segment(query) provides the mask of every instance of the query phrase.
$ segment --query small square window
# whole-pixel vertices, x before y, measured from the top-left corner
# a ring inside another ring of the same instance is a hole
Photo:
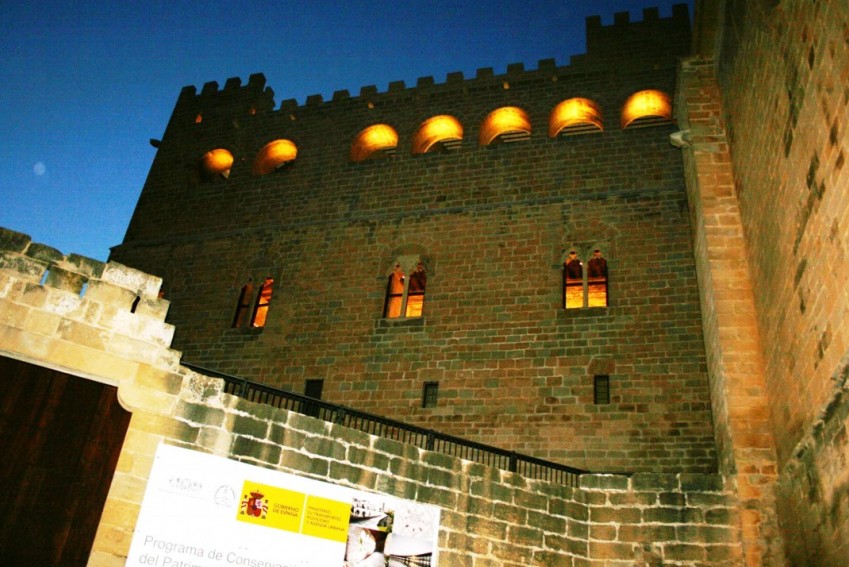
[[[423,387],[422,408],[429,408],[436,407],[438,396],[438,382],[426,382]]]
[[[610,383],[608,375],[596,375],[594,378],[594,404],[610,404]]]
[[[323,385],[324,380],[320,379],[308,379],[305,383],[304,395],[313,398],[317,399],[321,399],[322,395]]]

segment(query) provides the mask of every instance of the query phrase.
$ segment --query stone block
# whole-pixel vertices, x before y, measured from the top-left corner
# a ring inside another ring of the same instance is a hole
[[[19,254],[24,252],[31,241],[30,236],[23,233],[17,232],[0,226],[0,251],[6,251]]]
[[[233,441],[232,449],[231,449],[233,456],[246,458],[270,465],[277,465],[281,462],[282,449],[279,445],[270,443],[262,442],[254,438],[237,435]]]
[[[54,248],[38,243],[31,243],[26,250],[26,256],[49,264],[61,261],[65,258],[60,251]]]
[[[54,264],[48,269],[45,285],[70,292],[76,294],[80,294],[86,281],[85,277],[78,273],[64,269]]]
[[[104,282],[110,283],[120,287],[125,288],[143,297],[152,298],[157,298],[162,282],[161,278],[151,275],[145,273],[114,262],[109,262],[104,269],[101,278]]]
[[[40,282],[47,268],[47,263],[45,262],[14,253],[0,251],[0,270],[5,271],[32,282]]]
[[[237,435],[246,436],[260,440],[266,439],[270,430],[270,425],[268,421],[259,419],[252,415],[247,415],[227,413],[224,422],[224,426],[227,430],[232,432]]]
[[[84,296],[85,300],[94,301],[110,305],[119,310],[130,310],[137,296],[136,291],[116,285],[106,281],[95,279],[91,279],[88,283]]]

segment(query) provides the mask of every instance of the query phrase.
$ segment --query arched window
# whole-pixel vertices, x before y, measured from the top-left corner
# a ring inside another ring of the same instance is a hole
[[[622,128],[648,126],[672,122],[672,108],[669,96],[664,92],[656,90],[644,90],[632,94],[626,101],[622,109],[621,124]]]
[[[234,328],[241,327],[251,327],[260,328],[265,326],[272,297],[274,280],[271,276],[265,278],[263,283],[256,292],[253,284],[250,281],[241,288],[236,310],[232,325]]]
[[[203,155],[199,165],[201,174],[204,179],[208,181],[218,176],[225,178],[229,177],[234,158],[231,152],[222,148],[218,148],[210,151]]]
[[[603,123],[600,109],[594,101],[584,98],[571,98],[560,103],[553,109],[549,119],[549,137],[553,138],[562,135],[570,135],[593,132],[599,132],[603,130]]]
[[[608,307],[608,272],[607,261],[603,256],[600,249],[595,249],[584,271],[584,265],[576,251],[571,251],[564,263],[563,272],[563,283],[564,305],[565,309],[578,309],[586,307]]]
[[[253,164],[253,172],[257,175],[264,175],[280,169],[295,160],[297,153],[297,146],[289,140],[285,139],[277,139],[265,145],[258,153]]]
[[[427,278],[424,262],[416,257],[412,263],[409,258],[400,258],[393,264],[393,268],[388,277],[386,295],[383,314],[384,318],[410,318],[422,316]],[[408,277],[405,272],[410,272]]]
[[[459,121],[450,115],[437,115],[423,122],[413,137],[412,154],[421,154],[441,150],[458,150],[462,142],[463,128]]]
[[[398,142],[398,136],[395,130],[391,127],[385,124],[376,124],[366,128],[359,133],[352,144],[350,157],[351,161],[358,162],[383,155],[388,155],[394,152]]]
[[[479,141],[480,146],[487,146],[495,142],[514,142],[529,139],[531,132],[531,125],[529,117],[520,107],[501,107],[488,114],[481,126]]]

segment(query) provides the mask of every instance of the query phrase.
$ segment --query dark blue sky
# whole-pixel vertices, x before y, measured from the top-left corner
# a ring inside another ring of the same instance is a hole
[[[321,94],[328,100],[335,90],[347,89],[355,96],[363,85],[375,85],[384,92],[390,81],[403,80],[411,88],[422,75],[443,83],[448,72],[461,71],[470,79],[483,66],[502,74],[509,63],[520,62],[532,70],[540,59],[554,58],[558,65],[567,65],[570,55],[583,53],[585,17],[600,14],[604,24],[612,24],[614,12],[630,11],[632,20],[641,20],[643,7],[658,6],[662,17],[670,17],[673,1],[633,0],[555,1],[545,0],[415,1],[320,1],[188,2],[36,1],[28,2],[0,2],[0,51],[4,55],[0,62],[0,226],[30,234],[37,242],[105,261],[109,248],[121,242],[155,152],[147,140],[161,137],[181,88],[239,76],[245,83],[250,74],[262,72],[277,101],[293,98],[303,104],[309,94]]]

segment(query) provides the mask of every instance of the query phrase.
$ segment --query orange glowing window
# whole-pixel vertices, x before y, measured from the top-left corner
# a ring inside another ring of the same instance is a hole
[[[603,130],[603,124],[600,110],[597,104],[591,100],[584,98],[572,98],[559,103],[553,110],[549,119],[549,137],[555,138],[559,135],[569,135],[592,132],[599,132]]]
[[[398,140],[398,136],[395,130],[391,127],[385,124],[377,124],[368,127],[361,131],[357,136],[351,148],[350,160],[356,162],[360,162],[370,158],[391,154],[397,146]]]
[[[270,277],[266,277],[264,282],[260,287],[257,295],[257,299],[251,323],[251,327],[264,327],[265,325],[272,296],[274,279]]]
[[[422,154],[442,149],[447,150],[453,150],[458,149],[462,141],[463,133],[462,125],[454,117],[446,115],[437,115],[423,122],[413,137],[412,154]]]
[[[564,278],[564,304],[566,309],[580,308],[584,307],[583,279],[583,265],[576,252],[572,250],[564,264],[563,274]]]
[[[596,249],[593,254],[587,265],[587,301],[588,307],[608,307],[608,274],[607,261],[602,255],[600,250]]]
[[[496,142],[514,142],[529,139],[531,132],[531,125],[529,117],[520,107],[502,107],[491,112],[484,120],[481,126],[479,141],[480,146],[486,146]]]
[[[280,169],[295,160],[297,153],[297,148],[295,144],[289,140],[285,139],[279,139],[266,144],[258,153],[253,164],[253,172],[257,175],[264,175]]]
[[[383,314],[384,318],[398,318],[405,317],[409,318],[422,317],[423,307],[427,278],[423,262],[418,261],[408,278],[400,262],[396,262],[392,272],[388,277],[386,296]]]
[[[632,94],[626,101],[622,109],[621,124],[622,128],[648,126],[672,122],[672,108],[669,96],[664,92],[656,90],[644,90]]]
[[[255,289],[253,284],[249,282],[241,288],[236,310],[233,321],[232,327],[264,327],[266,323],[270,304],[273,292],[273,287],[274,279],[270,277],[266,277],[264,281],[255,294],[254,293]]]
[[[207,179],[211,179],[218,175],[225,178],[229,177],[230,172],[234,159],[232,153],[225,149],[221,148],[217,148],[206,153],[201,159],[200,167],[202,172]]]
[[[608,307],[608,272],[607,261],[603,256],[600,250],[596,249],[587,264],[586,269],[575,251],[571,251],[564,264],[563,272],[564,308],[569,309],[578,309],[586,307]]]

